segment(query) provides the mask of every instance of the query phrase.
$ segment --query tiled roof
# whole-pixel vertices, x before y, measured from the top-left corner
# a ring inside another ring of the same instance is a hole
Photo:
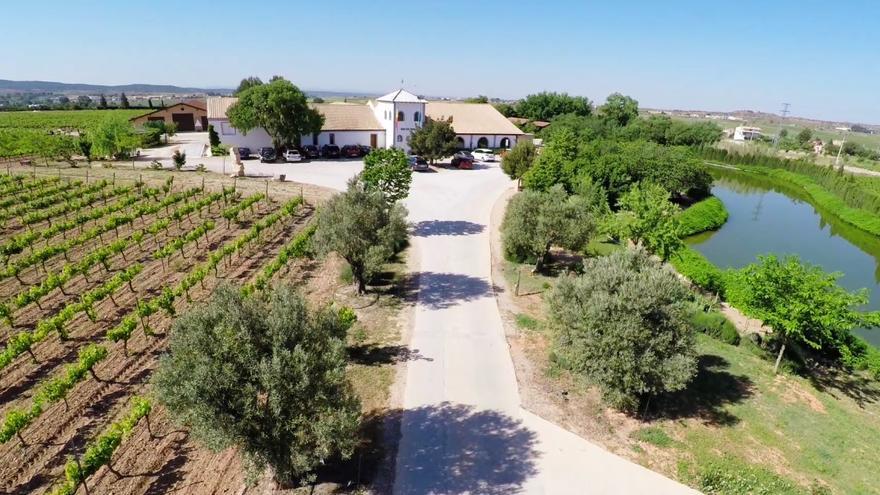
[[[323,114],[325,119],[322,131],[366,130],[380,130],[384,129],[376,119],[371,108],[363,104],[330,103],[314,104],[309,105]],[[233,97],[208,97],[208,119],[221,119],[226,118],[226,113],[230,106],[238,100]]]
[[[427,102],[426,107],[426,116],[435,120],[444,120],[452,118],[452,126],[457,134],[472,134],[521,135],[525,134],[490,104],[443,102]]]

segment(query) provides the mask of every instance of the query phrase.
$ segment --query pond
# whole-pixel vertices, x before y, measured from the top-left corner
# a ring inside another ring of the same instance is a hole
[[[758,255],[773,253],[778,255],[797,254],[803,260],[823,267],[826,271],[843,273],[838,283],[850,290],[865,288],[869,289],[870,299],[864,310],[880,310],[880,239],[837,220],[825,211],[812,205],[803,198],[797,189],[790,189],[757,176],[735,171],[714,170],[713,194],[722,200],[730,215],[726,224],[717,231],[700,234],[687,239],[687,243],[721,268],[731,267],[739,268],[755,261]],[[860,330],[856,332],[874,345],[880,347],[880,330]]]

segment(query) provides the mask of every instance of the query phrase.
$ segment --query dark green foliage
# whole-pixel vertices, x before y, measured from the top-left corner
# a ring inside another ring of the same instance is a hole
[[[360,176],[361,179],[366,186],[381,191],[389,202],[394,203],[405,199],[408,195],[412,179],[412,171],[403,150],[392,148],[372,150],[364,159],[364,168]]]
[[[696,357],[694,333],[687,319],[691,295],[671,271],[664,269],[642,249],[620,251],[592,261],[585,266],[585,274],[577,277],[569,276],[561,279],[547,298],[549,316],[554,333],[553,358],[560,367],[583,376],[600,387],[605,398],[614,406],[627,411],[635,411],[650,397],[683,389],[696,374]]]
[[[186,154],[179,149],[178,149],[173,152],[172,159],[175,169],[180,170],[186,163]]]
[[[479,95],[476,97],[470,97],[465,99],[464,102],[468,103],[472,103],[485,104],[489,102],[489,100],[487,96],[483,95]]]
[[[542,152],[534,161],[532,167],[527,170],[522,177],[523,184],[526,188],[541,191],[546,191],[558,184],[564,186],[567,190],[571,191],[570,185],[572,181],[573,169],[577,155],[577,146],[574,134],[568,130],[562,130],[553,137],[546,145]]]
[[[130,108],[130,104],[128,99],[124,92],[122,92],[120,98],[120,108],[126,109]]]
[[[209,125],[208,127],[209,143],[212,149],[220,146],[221,143],[219,135],[213,125]]]
[[[520,179],[531,167],[537,155],[536,149],[533,143],[529,140],[524,140],[518,142],[511,150],[504,155],[501,166],[502,170],[512,179]]]
[[[710,122],[701,122],[691,123],[660,115],[653,115],[645,119],[636,119],[621,132],[622,136],[630,140],[644,139],[663,145],[685,145],[689,146],[700,145],[710,145],[719,141],[722,135],[722,130],[717,124]]]
[[[246,90],[256,86],[262,85],[263,83],[259,77],[251,76],[246,78],[242,79],[239,85],[233,94],[236,96],[238,96]]]
[[[349,457],[353,451],[360,410],[346,377],[345,328],[336,313],[328,308],[320,311],[308,310],[305,300],[290,287],[277,287],[266,302],[256,298],[247,298],[235,287],[220,286],[208,304],[193,308],[175,321],[171,334],[170,353],[161,360],[155,378],[155,392],[175,421],[188,427],[196,439],[215,451],[236,446],[254,474],[271,467],[276,479],[283,482],[301,480],[311,471],[336,456]]]
[[[556,246],[579,252],[585,248],[596,229],[595,220],[585,200],[577,196],[568,196],[559,185],[546,192],[532,191],[524,191],[513,197],[508,205],[501,228],[505,254],[509,259],[519,262],[535,262],[535,271],[540,271],[547,258],[551,247]]]
[[[586,97],[571,96],[566,93],[542,92],[535,94],[531,94],[516,104],[515,111],[516,116],[533,120],[548,121],[559,115],[572,114],[587,116],[592,113],[592,103]]]
[[[325,119],[322,114],[309,106],[305,94],[297,87],[283,78],[274,78],[270,83],[251,85],[237,94],[239,99],[226,111],[231,125],[244,134],[256,128],[262,128],[271,136],[276,149],[284,145],[299,144],[301,136],[319,132]]]
[[[409,138],[409,144],[413,154],[421,156],[427,160],[432,164],[437,160],[454,154],[458,146],[455,132],[452,127],[451,120],[436,120],[426,117],[424,125],[412,132]]]
[[[711,230],[716,230],[725,224],[728,218],[728,213],[722,201],[713,195],[688,207],[679,214],[679,236],[684,237]]]
[[[721,313],[713,310],[704,310],[699,308],[691,314],[690,321],[696,331],[701,332],[721,341],[731,345],[738,345],[740,342],[740,336],[733,324]]]
[[[622,195],[618,203],[619,209],[615,217],[613,229],[620,239],[629,239],[634,243],[642,246],[665,261],[683,246],[679,233],[679,227],[678,208],[668,200],[669,194],[663,187],[650,183],[640,183],[633,186],[629,191]]]
[[[618,93],[613,93],[607,97],[606,102],[599,109],[600,114],[609,121],[623,127],[638,118],[638,102],[632,98]]]
[[[405,244],[407,237],[406,210],[400,203],[389,205],[382,191],[367,189],[364,184],[356,180],[351,180],[346,192],[338,194],[329,200],[317,214],[318,227],[313,239],[313,245],[320,254],[335,252],[349,263],[359,292],[365,292],[367,283],[381,270],[385,262]]]

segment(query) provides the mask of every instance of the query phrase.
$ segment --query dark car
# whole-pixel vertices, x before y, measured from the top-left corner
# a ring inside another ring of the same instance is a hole
[[[342,157],[349,158],[358,158],[362,156],[360,147],[357,145],[346,145],[341,148],[341,153]]]
[[[363,157],[367,155],[374,150],[371,146],[363,145],[359,145],[360,151],[360,156]]]
[[[305,157],[309,159],[320,158],[320,152],[318,147],[314,145],[307,145],[302,147],[301,154]]]
[[[274,162],[278,156],[274,147],[263,147],[259,149],[260,161],[263,162]]]
[[[340,150],[339,146],[335,145],[331,145],[327,144],[329,145],[324,145],[321,149],[321,156],[324,158],[340,158]]]
[[[452,157],[451,165],[456,168],[465,169],[473,169],[474,157],[470,152],[466,151],[459,151]]]
[[[428,163],[423,157],[419,156],[409,156],[408,161],[410,166],[413,171],[419,171],[421,172],[430,170]]]
[[[243,159],[249,158],[251,154],[251,150],[249,148],[245,147],[239,147],[238,149],[238,153],[240,158]]]

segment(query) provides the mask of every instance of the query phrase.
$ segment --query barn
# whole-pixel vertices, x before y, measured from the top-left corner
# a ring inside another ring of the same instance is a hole
[[[132,118],[131,122],[135,125],[141,126],[150,121],[162,121],[176,124],[178,132],[207,131],[208,119],[207,111],[203,103],[197,101],[179,102],[178,103],[158,109],[140,116]]]

